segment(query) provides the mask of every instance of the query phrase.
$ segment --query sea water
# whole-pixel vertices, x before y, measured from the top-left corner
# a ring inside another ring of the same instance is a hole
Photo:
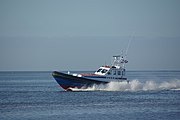
[[[132,119],[143,120],[180,120],[180,71],[127,71],[127,76],[130,81],[130,84],[124,83],[118,83],[112,82],[105,86],[93,86],[85,90],[78,90],[75,92],[65,92],[56,82],[51,75],[52,72],[0,72],[0,120],[32,120],[36,119],[51,120],[66,120],[70,119],[95,120],[100,120],[98,119],[107,120],[128,120]]]

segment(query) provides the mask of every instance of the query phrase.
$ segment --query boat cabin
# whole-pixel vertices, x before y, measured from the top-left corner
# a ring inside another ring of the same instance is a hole
[[[96,75],[100,75],[105,76],[108,78],[108,77],[112,78],[111,77],[119,78],[123,78],[125,75],[125,66],[124,64],[128,62],[128,61],[123,58],[123,56],[119,56],[121,55],[117,56],[113,56],[112,66],[103,66],[98,69],[95,73]]]

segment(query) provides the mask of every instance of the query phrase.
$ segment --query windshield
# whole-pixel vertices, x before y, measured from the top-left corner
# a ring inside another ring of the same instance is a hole
[[[98,69],[97,72],[99,72],[103,69]]]
[[[104,69],[100,72],[105,73],[108,71],[105,69]]]

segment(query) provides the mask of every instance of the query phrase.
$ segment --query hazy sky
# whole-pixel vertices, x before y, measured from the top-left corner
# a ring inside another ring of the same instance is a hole
[[[0,71],[13,70],[23,71],[24,70],[93,70],[102,65],[111,63],[111,56],[116,55],[121,53],[121,50],[125,50],[132,33],[133,36],[128,53],[128,58],[129,62],[127,65],[127,70],[165,70],[169,69],[174,70],[180,70],[180,6],[180,0],[48,0],[0,0]]]

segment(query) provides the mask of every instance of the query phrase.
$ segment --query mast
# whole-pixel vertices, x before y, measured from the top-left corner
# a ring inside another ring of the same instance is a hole
[[[114,66],[118,68],[125,69],[125,65],[128,61],[125,59],[123,55],[116,55],[118,56],[113,56],[113,61],[112,66]]]

